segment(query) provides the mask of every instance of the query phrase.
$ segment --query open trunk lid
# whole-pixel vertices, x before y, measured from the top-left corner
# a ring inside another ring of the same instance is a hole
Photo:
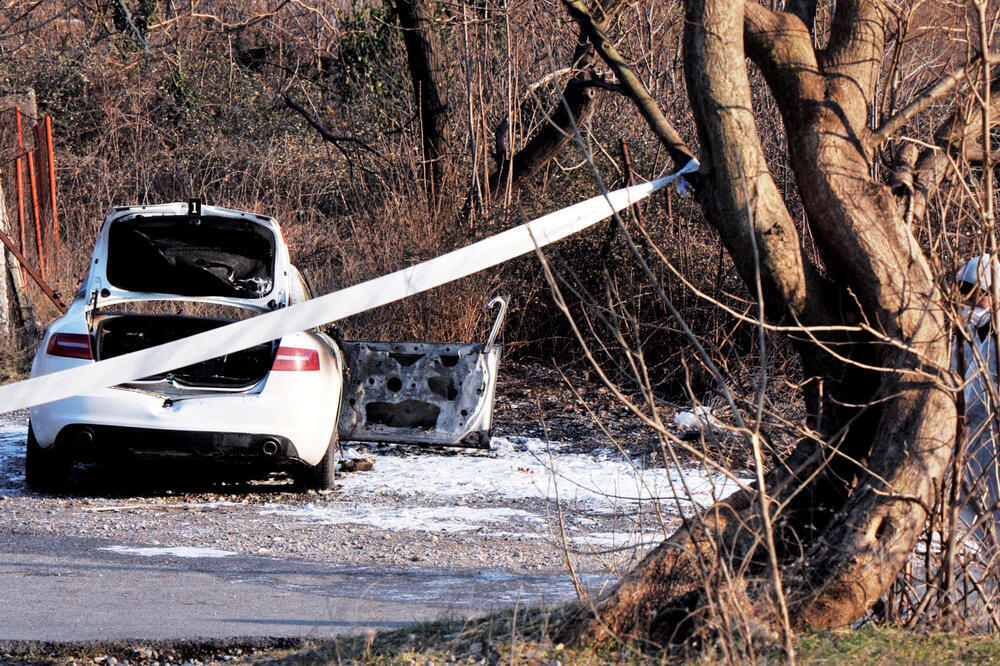
[[[495,341],[505,316],[506,300],[495,297],[488,306],[499,305],[499,311],[486,344],[344,341],[342,345],[347,371],[338,428],[340,439],[352,441],[376,441],[416,444],[489,447],[497,374],[502,349]]]
[[[114,209],[108,215],[97,242],[85,287],[91,309],[119,302],[150,300],[191,300],[236,305],[259,311],[277,308],[287,304],[290,266],[287,249],[277,223],[271,218],[217,207],[203,206],[195,199],[187,204],[179,203]]]

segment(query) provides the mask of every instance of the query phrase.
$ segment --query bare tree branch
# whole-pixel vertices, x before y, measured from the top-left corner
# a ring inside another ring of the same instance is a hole
[[[978,55],[960,67],[954,69],[909,102],[904,108],[874,131],[870,143],[871,147],[875,148],[904,126],[909,120],[949,93],[960,83],[966,79],[973,66],[982,58]],[[990,55],[987,60],[991,65],[1000,62],[1000,55]]]
[[[981,125],[967,115],[964,100],[956,102],[953,112],[939,125],[934,135],[934,147],[925,147],[920,153],[913,167],[912,201],[910,202],[912,219],[918,220],[924,219],[928,199],[956,175],[953,168],[954,162],[963,159],[971,163],[982,162],[984,158],[983,148],[976,143],[982,136]],[[990,113],[994,126],[1000,121],[1000,100],[994,97],[990,101]],[[995,88],[1000,86],[1000,75],[990,83]]]
[[[148,55],[152,55],[146,40],[145,38],[135,24],[128,9],[123,0],[116,0],[129,27],[134,34],[136,38],[142,46],[144,51]]]
[[[380,154],[363,141],[351,136],[333,134],[314,116],[306,109],[287,94],[283,94],[282,97],[287,107],[299,113],[306,121],[320,136],[323,140],[334,144],[345,156],[349,156],[340,144],[342,142],[355,144],[364,149],[376,155]]]
[[[604,89],[604,82],[595,75],[588,78],[583,74],[589,70],[593,75],[592,66],[597,54],[588,40],[586,32],[581,29],[570,67],[558,71],[579,73],[570,79],[553,106],[547,113],[543,126],[517,153],[510,157],[498,146],[497,155],[499,165],[489,178],[490,193],[494,199],[498,198],[506,188],[513,189],[538,172],[565,147],[573,136],[574,123],[580,124],[588,121],[593,111],[597,89]],[[596,24],[603,30],[621,7],[621,0],[611,0],[606,7],[600,7],[604,16]],[[527,91],[529,95],[554,73],[531,85]]]
[[[562,150],[572,137],[572,122],[583,123],[587,122],[592,114],[595,91],[582,77],[574,77],[567,85],[562,94],[569,108],[569,112],[560,102],[548,113],[543,127],[511,158],[503,158],[498,168],[489,176],[491,196],[498,199],[508,184],[513,188],[532,176],[541,169]]]
[[[676,168],[681,168],[694,158],[694,154],[687,146],[676,130],[663,113],[644,85],[621,55],[617,51],[600,26],[593,18],[582,0],[562,0],[572,16],[586,33],[597,52],[615,74],[621,86],[633,100],[640,113],[665,147],[672,159]],[[698,179],[692,178],[692,184]]]

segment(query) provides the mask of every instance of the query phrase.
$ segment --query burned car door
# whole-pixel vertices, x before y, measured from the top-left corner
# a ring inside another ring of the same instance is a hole
[[[495,342],[504,320],[506,300],[498,297],[491,300],[487,308],[498,307],[498,312],[486,344],[344,341],[342,345],[347,372],[339,422],[339,435],[342,440],[481,447],[489,447],[497,375],[502,347]]]

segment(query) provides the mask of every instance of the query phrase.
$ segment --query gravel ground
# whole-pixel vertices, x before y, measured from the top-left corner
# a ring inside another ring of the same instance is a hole
[[[434,478],[419,478],[422,468],[447,478],[449,469],[459,470],[505,456],[519,456],[543,439],[558,445],[552,461],[567,455],[592,456],[595,462],[619,459],[616,448],[647,454],[655,450],[655,437],[635,423],[604,389],[575,380],[588,400],[583,404],[557,373],[537,366],[508,366],[503,369],[497,401],[493,451],[422,449],[387,445],[346,447],[346,456],[376,458],[373,470],[343,474],[337,491],[301,493],[287,478],[277,475],[264,480],[217,482],[209,472],[185,464],[123,467],[76,466],[67,496],[38,495],[23,488],[23,431],[26,427],[27,413],[4,414],[0,426],[8,431],[6,444],[0,443],[0,534],[50,534],[95,537],[126,546],[214,548],[233,552],[360,565],[414,565],[437,568],[496,568],[518,573],[564,571],[569,556],[580,571],[617,576],[629,567],[676,522],[676,512],[670,505],[659,510],[651,503],[592,504],[555,499],[551,491],[515,497],[471,487],[469,494],[436,492]],[[412,469],[418,476],[414,487],[389,487],[379,482],[380,472],[389,469]],[[535,451],[535,463],[511,469],[514,475],[542,474],[549,454]],[[474,518],[454,526],[440,522],[450,516]],[[408,523],[415,513],[429,521]],[[383,518],[398,515],[390,526]]]
[[[0,535],[60,535],[101,539],[111,549],[211,549],[252,555],[334,563],[349,568],[381,565],[459,571],[479,570],[529,574],[565,573],[569,560],[586,585],[594,589],[617,579],[678,523],[678,504],[663,498],[671,494],[662,479],[674,479],[663,466],[655,437],[632,418],[607,390],[574,375],[569,385],[559,373],[541,367],[506,364],[500,375],[491,450],[432,449],[392,446],[345,446],[345,458],[374,458],[372,470],[341,474],[336,491],[302,493],[282,474],[263,479],[219,481],[217,471],[190,464],[101,466],[76,466],[65,495],[41,495],[25,489],[23,460],[27,412],[0,415]],[[281,662],[277,655],[307,645],[296,639],[238,639],[201,643],[136,641],[74,644],[0,643],[0,662],[15,664],[139,664],[151,666]],[[660,483],[643,491],[600,484],[610,475],[631,473]],[[689,466],[684,471],[685,481],[707,478]],[[703,487],[699,502],[712,500]],[[592,466],[594,479],[580,475]]]

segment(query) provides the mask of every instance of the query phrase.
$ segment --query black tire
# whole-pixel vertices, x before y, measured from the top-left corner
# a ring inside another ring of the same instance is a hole
[[[25,479],[27,487],[35,491],[52,493],[61,491],[65,483],[66,471],[67,466],[64,457],[54,451],[44,449],[39,445],[29,421],[26,445],[25,460]]]
[[[335,432],[323,457],[315,467],[306,468],[303,478],[304,484],[307,489],[324,490],[335,490],[336,472],[336,454],[339,444],[338,438]]]

